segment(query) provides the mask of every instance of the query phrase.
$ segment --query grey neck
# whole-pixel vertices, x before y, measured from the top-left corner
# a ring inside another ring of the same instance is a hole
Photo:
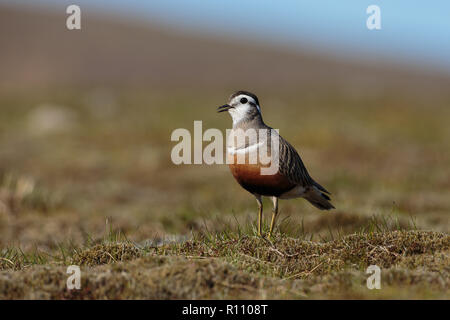
[[[233,123],[233,129],[241,129],[245,130],[249,128],[258,129],[263,128],[267,128],[266,124],[264,122],[260,113],[256,113],[258,114],[251,114],[247,117],[244,118],[238,122],[237,123]]]

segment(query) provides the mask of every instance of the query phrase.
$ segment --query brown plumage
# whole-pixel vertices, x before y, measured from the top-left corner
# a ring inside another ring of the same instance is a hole
[[[252,194],[258,194],[262,196],[280,196],[284,193],[294,188],[295,184],[288,180],[284,175],[279,172],[273,175],[261,175],[261,164],[239,164],[235,163],[229,164],[230,170],[234,177],[241,186]]]
[[[265,196],[272,197],[274,208],[269,234],[269,238],[272,232],[278,210],[278,198],[285,199],[303,197],[320,210],[327,210],[335,208],[330,202],[329,193],[326,189],[312,179],[294,147],[263,122],[258,99],[254,94],[244,91],[238,91],[230,97],[229,104],[219,107],[219,112],[228,111],[233,118],[233,129],[230,135],[227,158],[231,172],[240,185],[255,196],[259,207],[258,232],[261,236],[262,202],[260,197]],[[258,154],[263,146],[269,151],[266,156],[270,159],[269,163],[263,164]],[[261,169],[275,165],[278,159],[278,169],[275,173],[268,175],[262,174]],[[278,142],[278,153],[274,145],[273,151],[271,147],[273,142]],[[254,164],[249,161],[252,157],[257,160]],[[239,163],[239,156],[243,157]],[[252,135],[252,130],[257,133]]]

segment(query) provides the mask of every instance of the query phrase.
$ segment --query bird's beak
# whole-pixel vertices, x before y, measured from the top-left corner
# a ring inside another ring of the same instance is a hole
[[[218,112],[223,112],[228,110],[233,107],[227,104],[224,105],[217,108]]]

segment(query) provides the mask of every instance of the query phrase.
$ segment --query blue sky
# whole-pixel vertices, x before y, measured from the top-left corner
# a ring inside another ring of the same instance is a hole
[[[215,34],[225,34],[229,36],[268,42],[279,45],[320,50],[333,55],[341,55],[366,60],[389,59],[396,62],[427,66],[450,72],[450,1],[446,0],[425,1],[403,0],[311,0],[307,1],[295,0],[276,1],[272,0],[146,0],[74,0],[68,1],[58,0],[36,0],[32,3],[44,3],[60,7],[69,4],[79,4],[83,10],[110,11],[118,12],[130,17],[137,17],[156,23],[162,23],[178,29]],[[373,3],[381,8],[381,20],[382,30],[370,31],[366,28],[366,8]],[[13,2],[26,3],[30,1],[16,0]]]

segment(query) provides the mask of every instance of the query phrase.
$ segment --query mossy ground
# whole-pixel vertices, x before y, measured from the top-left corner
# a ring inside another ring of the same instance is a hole
[[[255,236],[256,204],[252,196],[238,186],[225,166],[190,165],[176,166],[170,161],[171,133],[176,128],[193,129],[193,120],[203,120],[203,128],[228,128],[231,120],[225,115],[217,115],[214,107],[227,98],[220,94],[203,95],[200,101],[185,92],[104,92],[100,95],[94,91],[56,93],[1,96],[0,140],[0,298],[111,299],[143,298],[174,299],[189,298],[402,298],[449,298],[449,239],[450,185],[447,172],[450,165],[450,98],[445,95],[433,97],[432,113],[423,99],[406,95],[347,96],[341,92],[322,94],[260,94],[265,119],[299,150],[312,176],[333,193],[334,212],[320,212],[302,200],[281,201],[278,228],[272,241]],[[381,290],[367,290],[365,269],[373,263],[382,269]],[[67,265],[78,264],[82,271],[82,289],[66,290]],[[264,204],[266,221],[271,207],[267,200]]]
[[[272,241],[255,236],[222,235],[199,235],[195,240],[159,246],[142,247],[127,241],[119,242],[107,242],[82,249],[73,249],[65,260],[55,256],[42,264],[36,262],[26,266],[18,254],[1,265],[0,280],[0,299],[43,299],[202,299],[241,298],[245,299],[292,298],[448,298],[450,285],[450,261],[449,257],[450,237],[443,233],[419,231],[391,231],[382,233],[354,234],[323,243],[296,239],[278,235]],[[68,290],[66,286],[66,265],[79,265],[82,271],[81,290]],[[381,290],[367,290],[366,282],[368,275],[364,273],[369,265],[378,265],[381,269]]]

